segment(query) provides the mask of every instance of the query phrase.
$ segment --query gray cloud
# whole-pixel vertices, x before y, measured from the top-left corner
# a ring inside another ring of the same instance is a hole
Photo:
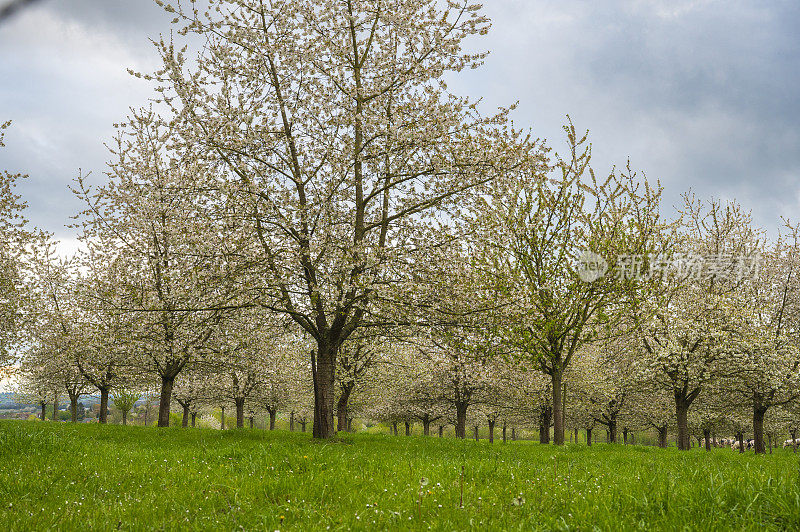
[[[677,203],[680,193],[691,187],[701,196],[734,197],[754,211],[757,221],[774,232],[780,215],[792,216],[800,206],[800,40],[795,37],[800,18],[800,4],[787,0],[764,2],[736,0],[633,0],[623,1],[493,0],[484,7],[495,23],[489,37],[473,44],[492,52],[484,68],[455,78],[449,83],[456,92],[484,98],[486,108],[521,101],[515,119],[558,148],[562,145],[561,126],[569,113],[578,127],[591,129],[597,171],[605,171],[631,157],[633,166],[664,182],[668,203]],[[146,104],[149,86],[127,75],[125,68],[152,68],[157,58],[147,39],[169,31],[169,18],[148,0],[52,0],[39,3],[0,28],[0,118],[13,118],[16,124],[8,136],[8,148],[0,151],[0,167],[29,172],[32,177],[22,190],[31,205],[30,218],[41,226],[68,235],[61,227],[78,207],[65,188],[80,167],[101,173],[107,156],[101,144],[111,136],[111,124],[123,118],[128,107]]]
[[[596,163],[602,169],[631,157],[633,164],[664,183],[668,202],[677,204],[680,193],[691,187],[701,196],[734,197],[753,211],[758,222],[774,231],[779,224],[778,215],[794,215],[800,196],[800,91],[800,44],[794,29],[800,21],[800,6],[792,2],[651,1],[621,2],[565,2],[532,0],[492,3],[486,7],[496,23],[487,47],[493,51],[485,70],[457,83],[461,90],[489,95],[493,104],[521,99],[519,122],[534,125],[534,131],[560,146],[560,126],[568,112],[580,127],[591,129]]]

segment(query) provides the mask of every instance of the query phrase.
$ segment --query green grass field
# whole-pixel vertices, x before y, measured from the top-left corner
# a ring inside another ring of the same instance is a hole
[[[800,530],[800,472],[797,455],[781,449],[768,456],[740,455],[727,449],[688,451],[617,445],[568,445],[561,449],[529,442],[491,443],[415,436],[347,435],[334,442],[314,443],[307,434],[242,430],[171,429],[0,421],[0,530],[151,530],[319,530],[363,529],[672,530]]]

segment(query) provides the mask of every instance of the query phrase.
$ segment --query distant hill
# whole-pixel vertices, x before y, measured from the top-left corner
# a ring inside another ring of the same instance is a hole
[[[5,410],[12,409],[16,409],[27,406],[37,406],[39,405],[22,404],[16,403],[14,395],[12,392],[0,392],[0,409]],[[94,404],[99,404],[101,398],[90,395],[88,396],[81,396],[80,401],[87,407],[88,407]]]

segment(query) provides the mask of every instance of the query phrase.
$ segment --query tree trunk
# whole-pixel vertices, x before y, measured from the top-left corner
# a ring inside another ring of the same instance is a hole
[[[237,398],[234,400],[236,408],[236,428],[244,428],[244,408],[245,398]]]
[[[429,436],[430,434],[430,423],[431,425],[430,417],[427,413],[422,419],[423,427],[423,435],[425,436]]]
[[[456,420],[455,433],[457,438],[465,439],[466,431],[466,420],[468,404],[465,402],[456,402],[456,412],[457,416]]]
[[[608,425],[609,433],[609,441],[613,444],[617,443],[617,423],[616,414],[610,417]]]
[[[290,423],[289,427],[292,432],[295,430],[295,413],[292,411],[290,414]]]
[[[327,439],[334,437],[336,433],[334,424],[335,402],[335,373],[337,350],[334,344],[326,340],[318,340],[316,356],[312,355],[312,371],[314,390],[315,407],[312,433],[314,438]]]
[[[516,441],[516,434],[515,427],[512,427],[512,433],[511,437],[512,441]]]
[[[349,398],[353,387],[348,385],[349,386],[341,386],[341,393],[337,405],[337,431],[344,431],[347,429],[348,405]]]
[[[494,434],[495,420],[488,420],[489,430],[489,443],[493,443],[494,441]]]
[[[168,427],[170,421],[169,417],[170,413],[170,407],[171,399],[174,383],[174,376],[170,377],[162,376],[162,383],[160,396],[159,409],[158,427]]]
[[[304,419],[300,421],[301,427],[301,432],[305,433],[306,431],[306,425],[307,421]],[[332,425],[332,421],[331,419],[331,423]]]
[[[559,369],[551,374],[552,388],[553,428],[554,426],[553,443],[556,445],[564,445],[565,436],[564,429],[564,422],[562,396],[562,370]]]
[[[70,396],[70,400],[71,422],[73,423],[77,423],[77,409],[78,397],[76,396]]]
[[[443,425],[439,425],[439,427],[438,434],[441,439],[443,437],[443,433],[444,427]]]
[[[108,408],[109,394],[110,388],[106,387],[100,389],[101,396],[99,416],[98,422],[102,424],[106,424],[108,416]]]
[[[188,401],[183,405],[182,427],[183,428],[188,428],[190,412],[190,405]]]
[[[627,428],[623,428],[623,445],[627,445],[628,441],[628,430]]]
[[[587,444],[589,446],[593,445],[592,444],[592,430],[591,428],[587,428],[586,430]]]
[[[391,431],[394,436],[397,436],[398,434],[398,430],[397,426],[398,424],[397,422],[393,422],[391,427]]]
[[[277,409],[272,409],[268,410],[270,422],[269,423],[269,430],[275,430],[275,426]]]
[[[43,421],[45,421],[46,415],[46,402],[42,401],[40,403],[41,410],[41,414],[40,419]]]
[[[737,437],[739,444],[739,451],[741,455],[745,452],[744,445],[743,435],[742,431],[737,433]]]
[[[123,426],[127,425],[127,419],[128,413],[127,411],[123,411],[122,414],[122,422]]]
[[[762,405],[758,402],[756,402],[753,412],[753,420],[754,444],[756,454],[765,454],[766,452],[764,440],[764,420],[765,414],[768,409],[769,408]]]
[[[544,405],[540,407],[539,426],[539,440],[540,444],[550,444],[550,428],[553,410],[550,405]]]
[[[254,416],[250,416],[249,419],[249,428],[252,429],[254,428]]]
[[[197,412],[192,412],[191,417],[191,424],[192,428],[195,428],[196,424],[196,420]]]
[[[352,424],[354,419],[353,417],[349,417],[347,421],[347,431],[349,432],[353,432]]]
[[[562,403],[561,411],[562,409],[562,424],[565,428],[566,418],[566,412],[567,390],[567,386],[565,381],[563,384],[561,403]]]
[[[578,443],[579,439],[579,432],[578,428],[575,428],[574,431],[574,440],[576,444]]]
[[[792,444],[793,452],[796,453],[798,448],[796,435],[797,431],[793,430],[789,432],[792,438]]]
[[[709,429],[704,429],[703,431],[705,442],[705,447],[706,451],[710,451],[711,449],[711,434]]]
[[[225,430],[225,408],[223,405],[221,408],[221,430]]]
[[[504,443],[508,442],[507,441],[507,426],[505,422],[504,421],[502,428],[502,438]]]
[[[57,397],[54,401],[53,406],[53,415],[52,420],[54,421],[58,421],[58,401]]]
[[[411,434],[411,429],[409,420],[404,422],[405,428],[405,434],[406,436],[410,436]]]
[[[658,435],[659,439],[659,448],[667,448],[667,425],[662,426],[657,428]]]
[[[690,441],[688,427],[688,413],[689,405],[685,399],[677,394],[675,394],[675,400],[678,435],[678,449],[683,450],[690,450]]]
[[[474,426],[474,437],[475,441],[479,441],[479,428],[476,424],[476,426]]]

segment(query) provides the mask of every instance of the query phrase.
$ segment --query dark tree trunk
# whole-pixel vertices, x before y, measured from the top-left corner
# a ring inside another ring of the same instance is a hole
[[[609,418],[608,428],[609,434],[609,441],[613,444],[617,443],[617,422],[616,413]]]
[[[562,372],[559,370],[553,372],[551,376],[552,392],[553,428],[554,426],[553,443],[556,445],[563,445],[565,440],[564,423],[564,413],[562,399]]]
[[[307,421],[304,419],[300,421],[301,427],[301,432],[305,433],[306,431],[306,427]]]
[[[623,445],[627,445],[628,441],[628,430],[627,428],[623,428]]]
[[[561,401],[562,407],[561,405],[562,417],[562,427],[563,425],[566,432],[566,413],[567,391],[567,385],[565,381],[563,385]]]
[[[346,386],[341,386],[341,393],[337,405],[337,431],[343,431],[347,430],[348,408],[349,397],[354,386],[348,385]]]
[[[46,416],[46,407],[47,403],[43,401],[41,401],[40,404],[41,410],[41,414],[40,418],[43,422],[45,420]]]
[[[742,432],[738,432],[737,435],[737,439],[739,443],[739,450],[740,454],[745,452],[743,434]]]
[[[295,430],[295,413],[292,411],[290,414],[290,427],[289,427],[292,432]]]
[[[223,405],[221,408],[221,430],[225,430],[225,408]]]
[[[103,424],[107,424],[108,412],[108,407],[109,395],[110,387],[100,388],[101,399],[100,403],[99,420],[98,418],[99,423]]]
[[[476,424],[476,426],[474,426],[474,437],[475,441],[479,441],[479,428]]]
[[[550,405],[544,405],[540,407],[539,424],[539,442],[542,444],[550,444],[550,428],[553,410]]]
[[[792,444],[793,452],[796,453],[798,448],[796,435],[798,431],[794,430],[790,430],[790,434],[792,438]]]
[[[353,417],[349,417],[347,421],[347,431],[349,432],[353,432],[352,424],[354,419]]]
[[[268,409],[269,417],[269,430],[275,430],[275,426],[277,409],[273,408],[274,409]]]
[[[575,428],[574,431],[574,440],[576,444],[578,443],[579,439],[579,432],[578,428]]]
[[[191,424],[192,428],[195,428],[196,426],[196,420],[197,412],[192,412],[191,417]]]
[[[398,435],[398,429],[397,427],[398,423],[393,421],[391,429],[393,435],[396,436]]]
[[[188,401],[182,405],[183,407],[182,424],[182,428],[188,428],[190,413],[190,405]]]
[[[678,433],[677,437],[678,449],[683,450],[690,450],[690,437],[688,427],[688,412],[690,404],[682,394],[675,393],[675,401],[677,424],[677,429]]]
[[[711,435],[710,430],[704,428],[703,433],[705,441],[705,447],[706,451],[710,451],[711,449]]]
[[[124,426],[127,425],[127,419],[128,413],[127,411],[123,411],[122,414],[122,423]]]
[[[238,398],[234,400],[236,408],[236,428],[244,428],[244,408],[245,398]]]
[[[58,399],[55,399],[53,405],[53,415],[52,420],[54,421],[58,421]]]
[[[252,429],[254,428],[254,416],[250,416],[249,419],[249,428]]]
[[[591,428],[587,428],[586,431],[587,445],[590,446],[592,445],[592,430]]]
[[[768,407],[764,406],[758,399],[754,402],[753,415],[753,422],[754,442],[755,454],[765,454],[766,452],[764,438],[764,420]]]
[[[516,441],[516,434],[515,427],[512,427],[512,432],[511,437],[512,441]]]
[[[657,428],[658,435],[659,439],[659,447],[663,448],[667,448],[667,425],[662,426]]]
[[[334,424],[335,404],[335,373],[337,349],[335,344],[326,340],[318,340],[316,356],[312,355],[312,372],[314,388],[314,396],[315,402],[312,434],[314,438],[325,439],[334,437],[336,433]]]
[[[489,443],[493,443],[494,441],[494,436],[495,420],[488,420],[489,430]]]
[[[504,443],[508,442],[507,441],[507,426],[505,422],[504,421],[502,428],[502,438]]]
[[[71,422],[73,423],[77,423],[78,396],[70,396],[70,400]]]
[[[439,427],[438,434],[441,439],[443,437],[443,433],[444,427],[443,425],[439,425]]]
[[[410,436],[411,434],[411,428],[409,420],[404,422],[405,430],[405,434],[406,436]]]
[[[431,421],[430,416],[429,414],[425,414],[421,419],[423,426],[423,435],[425,436],[429,436],[430,434],[430,429]]]
[[[456,413],[457,415],[456,420],[455,433],[457,438],[465,439],[466,435],[466,420],[468,404],[465,402],[456,402]]]
[[[170,422],[169,416],[170,414],[170,406],[175,376],[170,377],[162,376],[162,383],[160,396],[159,409],[158,427],[168,427]]]

